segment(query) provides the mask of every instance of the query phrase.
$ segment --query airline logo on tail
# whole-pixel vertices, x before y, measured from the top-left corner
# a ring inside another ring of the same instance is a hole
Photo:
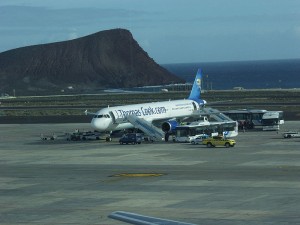
[[[197,80],[197,84],[200,89],[201,87],[201,79],[199,77]]]
[[[197,102],[202,105],[203,104],[205,104],[204,100],[201,99],[201,85],[202,73],[201,69],[198,69],[195,80],[194,81],[191,92],[188,99],[193,100]]]

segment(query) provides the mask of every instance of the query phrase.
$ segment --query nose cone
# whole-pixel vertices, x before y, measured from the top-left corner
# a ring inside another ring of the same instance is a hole
[[[93,118],[91,122],[91,126],[96,130],[101,131],[106,131],[104,130],[108,127],[107,126],[102,119],[94,118]]]
[[[101,131],[106,131],[109,125],[110,121],[106,119],[102,118],[93,118],[91,122],[92,127],[96,130]]]

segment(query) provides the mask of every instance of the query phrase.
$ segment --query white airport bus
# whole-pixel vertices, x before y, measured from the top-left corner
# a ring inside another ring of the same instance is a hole
[[[283,111],[269,111],[265,113],[262,118],[262,127],[264,131],[280,130],[278,129],[280,129],[279,125],[284,124],[283,113]]]
[[[194,139],[199,136],[203,137],[208,136],[213,136],[222,135],[229,138],[234,137],[238,135],[238,123],[235,121],[228,121],[226,122],[209,122],[209,124],[205,124],[201,123],[197,124],[194,123],[187,125],[180,126],[176,127],[176,135],[174,139],[172,139],[176,142],[190,142],[190,140]]]
[[[250,129],[257,128],[262,126],[262,120],[263,116],[267,111],[268,110],[260,109],[239,109],[241,110],[236,110],[222,111],[222,112],[233,120],[238,122],[238,125],[240,129],[245,129],[243,128]]]

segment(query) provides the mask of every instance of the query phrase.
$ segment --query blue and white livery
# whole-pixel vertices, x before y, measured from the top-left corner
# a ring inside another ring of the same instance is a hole
[[[163,132],[170,132],[177,127],[176,118],[183,118],[192,116],[195,110],[200,110],[206,103],[206,101],[200,98],[201,92],[201,86],[202,72],[200,68],[196,75],[191,92],[188,99],[178,100],[174,100],[151,103],[147,103],[128,105],[110,107],[104,108],[95,113],[93,118],[91,122],[92,127],[100,132],[113,131],[134,128],[134,125],[128,117],[133,117],[142,122],[147,122],[152,124],[153,121],[157,121],[159,120],[165,122],[163,125]]]

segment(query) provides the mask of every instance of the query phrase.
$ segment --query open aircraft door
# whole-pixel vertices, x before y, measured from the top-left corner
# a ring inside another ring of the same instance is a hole
[[[115,116],[112,111],[109,111],[109,114],[112,119],[113,124],[117,123],[116,122]]]

